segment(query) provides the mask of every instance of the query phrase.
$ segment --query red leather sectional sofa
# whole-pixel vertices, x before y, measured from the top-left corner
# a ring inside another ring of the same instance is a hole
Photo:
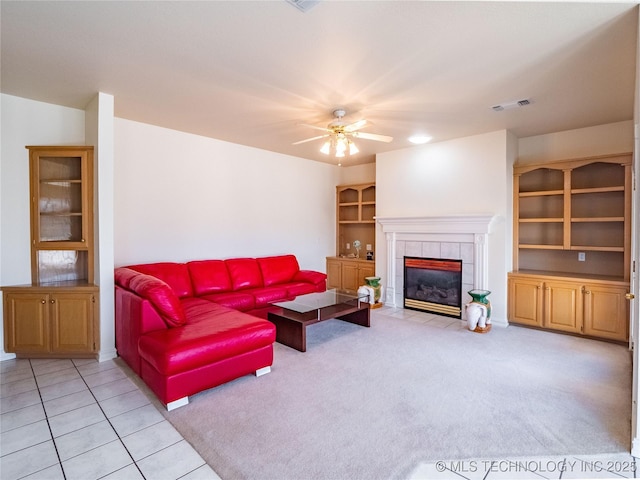
[[[116,268],[115,273],[115,308],[116,346],[118,353],[170,410],[188,403],[188,396],[254,372],[257,376],[269,372],[273,361],[274,325],[266,319],[271,303],[326,289],[326,275],[320,272],[301,270],[294,254],[273,257],[191,261],[186,263],[153,263]]]

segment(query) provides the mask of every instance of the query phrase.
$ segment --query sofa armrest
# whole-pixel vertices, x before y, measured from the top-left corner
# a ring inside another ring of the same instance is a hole
[[[146,333],[157,330],[168,330],[166,323],[150,302],[137,294],[116,284],[115,289],[115,325],[116,347],[118,353],[136,373],[140,375],[140,360],[138,350],[138,339]]]
[[[308,270],[299,270],[293,278],[293,281],[305,282],[310,283],[315,285],[319,285],[326,282],[327,276],[326,274],[320,272]]]
[[[153,305],[169,327],[183,326],[186,322],[186,318],[183,309],[177,296],[168,284],[156,277],[138,272],[124,267],[115,269],[115,281],[116,285],[126,289],[147,300]]]

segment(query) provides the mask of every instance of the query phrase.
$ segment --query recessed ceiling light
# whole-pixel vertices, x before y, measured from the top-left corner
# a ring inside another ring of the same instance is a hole
[[[423,144],[429,142],[432,138],[432,137],[424,135],[416,135],[409,137],[409,141],[414,144]]]

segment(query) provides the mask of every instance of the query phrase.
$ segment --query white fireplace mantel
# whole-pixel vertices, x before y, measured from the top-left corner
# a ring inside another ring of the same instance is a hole
[[[402,275],[403,263],[398,250],[398,242],[422,242],[431,246],[438,243],[446,246],[458,245],[458,250],[473,250],[472,259],[466,259],[472,262],[467,268],[469,272],[469,281],[474,289],[487,289],[488,281],[488,236],[491,232],[492,223],[497,216],[490,214],[464,214],[460,215],[414,217],[376,217],[376,222],[380,224],[386,239],[387,273],[386,286],[386,303],[395,306],[401,306],[401,291],[403,287]],[[463,279],[465,276],[465,265],[463,261]],[[448,258],[447,254],[441,258]]]
[[[417,217],[376,217],[376,221],[382,225],[383,232],[408,233],[447,233],[451,234],[455,233],[468,234],[489,234],[491,224],[495,216],[488,214],[476,214],[474,215],[459,215],[439,216]]]

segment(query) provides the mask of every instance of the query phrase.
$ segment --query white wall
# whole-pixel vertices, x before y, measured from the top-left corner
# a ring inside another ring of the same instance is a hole
[[[376,163],[376,215],[380,217],[393,217],[432,216],[466,214],[492,214],[496,216],[489,239],[489,288],[491,292],[492,318],[506,322],[506,273],[510,267],[510,225],[511,220],[509,202],[511,192],[506,173],[510,168],[509,161],[513,162],[514,138],[506,130],[379,154]],[[384,237],[378,225],[376,241],[376,273],[385,278],[387,263]]]
[[[0,263],[1,267],[0,285],[31,284],[30,243],[29,176],[29,166],[27,145],[73,145],[84,144],[85,130],[85,111],[35,101],[3,94],[0,97],[1,127],[0,168],[1,172],[0,207]],[[1,344],[3,348],[2,331],[0,331]],[[2,356],[7,356],[2,350]]]
[[[376,163],[370,163],[366,164],[340,168],[340,173],[339,184],[342,185],[356,184],[367,183],[376,181]]]
[[[335,186],[340,183],[340,167],[293,157],[122,119],[115,118],[115,170],[114,174],[115,266],[136,263],[271,255],[289,253],[297,255],[301,268],[325,271],[325,256],[334,254],[335,244]]]
[[[610,154],[632,152],[634,148],[634,124],[632,120],[614,123],[529,137],[520,138],[518,142],[518,164],[541,163],[551,161]]]

